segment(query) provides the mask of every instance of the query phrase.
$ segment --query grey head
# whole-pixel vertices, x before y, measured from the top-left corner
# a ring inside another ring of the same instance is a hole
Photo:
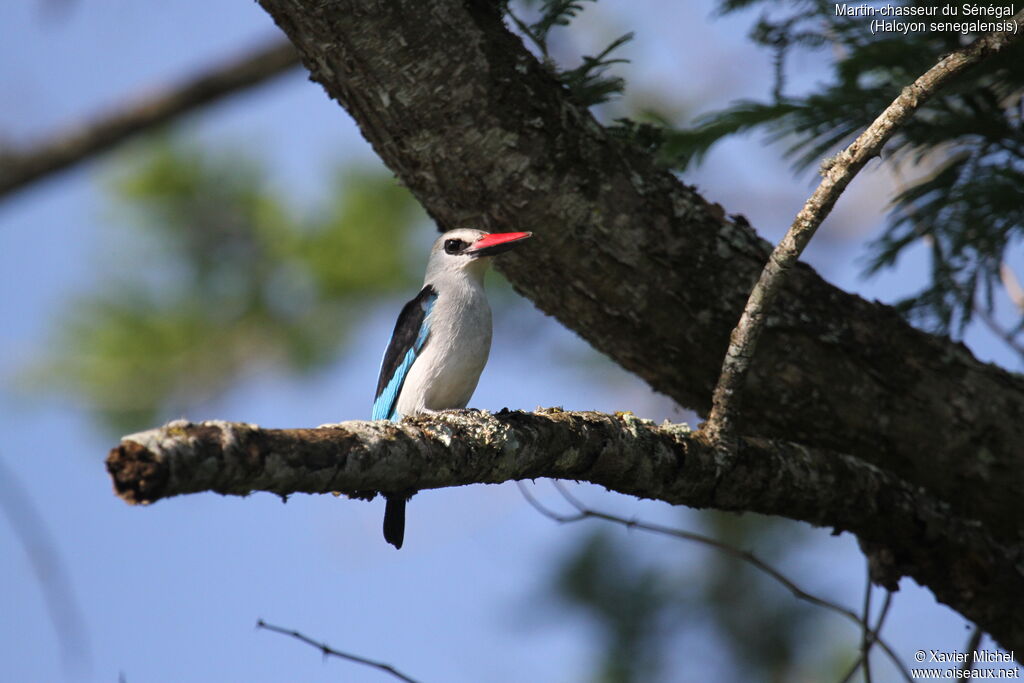
[[[532,232],[489,233],[480,230],[468,228],[460,228],[443,233],[435,242],[429,258],[425,280],[426,285],[450,278],[469,278],[476,282],[481,282],[491,257],[515,247],[532,236]]]

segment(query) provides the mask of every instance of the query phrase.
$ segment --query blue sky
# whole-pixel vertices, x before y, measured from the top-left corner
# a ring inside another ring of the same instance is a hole
[[[303,631],[338,648],[389,662],[423,681],[575,681],[588,671],[592,633],[584,621],[553,615],[542,590],[554,559],[585,530],[556,526],[526,506],[513,485],[479,486],[423,493],[411,502],[406,546],[398,554],[380,538],[381,501],[368,504],[325,496],[295,496],[286,503],[263,493],[241,499],[199,494],[132,509],[114,497],[101,461],[113,443],[73,400],[26,394],[13,379],[44,348],[69,296],[97,285],[99,258],[119,248],[103,189],[110,168],[100,159],[45,181],[0,204],[0,304],[5,325],[0,335],[0,458],[39,509],[63,562],[86,625],[88,658],[65,666],[40,586],[10,524],[0,523],[0,678],[23,681],[145,681],[387,680],[382,674],[340,661],[322,661],[317,652],[281,636],[253,629],[257,618]],[[255,2],[63,2],[0,3],[1,140],[25,145],[150,88],[263,42],[277,30]],[[710,20],[707,2],[666,9],[663,3],[604,0],[581,17],[574,48],[586,52],[627,29],[638,32],[623,69],[632,97],[656,92],[683,110],[709,110],[738,97],[762,97],[770,86],[767,59],[744,41],[746,19]],[[348,115],[297,72],[189,119],[187,131],[202,141],[247,145],[271,163],[277,185],[299,200],[311,200],[328,185],[322,177],[339,160],[375,161]],[[492,357],[472,406],[491,409],[560,405],[569,409],[628,410],[657,420],[682,418],[636,379],[607,364],[581,367],[564,362],[583,342],[531,307],[537,338],[525,344],[499,315]],[[299,381],[265,369],[187,417],[242,420],[281,428],[367,417],[380,354],[401,301],[370,314],[345,357],[322,374]],[[811,177],[793,179],[777,151],[750,137],[725,143],[691,179],[710,199],[746,216],[769,239],[778,239],[809,192]],[[900,271],[865,283],[857,278],[863,240],[878,228],[891,178],[869,171],[852,186],[807,255],[837,285],[886,302],[921,285],[925,263],[919,255],[905,258]],[[960,648],[967,639],[963,618],[936,604],[930,595],[905,580],[886,635],[907,660],[917,648]],[[864,567],[852,537],[820,537],[783,564],[809,587],[848,605],[859,605]],[[588,488],[581,493],[594,503],[629,514],[675,524],[693,514]],[[679,656],[697,662],[693,680],[719,678],[729,665],[699,657],[706,643],[699,634],[681,643]],[[978,356],[1017,369],[1012,356],[979,329],[967,338]],[[676,543],[620,532],[644,556],[678,553]],[[796,88],[822,77],[818,63],[806,59]],[[834,633],[855,642],[854,632],[836,619]]]

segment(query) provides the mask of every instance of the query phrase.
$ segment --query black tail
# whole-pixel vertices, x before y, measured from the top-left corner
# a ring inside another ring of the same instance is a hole
[[[404,496],[386,497],[386,506],[383,524],[383,534],[386,541],[391,544],[397,549],[401,548],[404,540],[405,522],[405,513],[407,500]]]

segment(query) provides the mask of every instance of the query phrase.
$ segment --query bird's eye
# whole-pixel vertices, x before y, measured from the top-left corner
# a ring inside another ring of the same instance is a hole
[[[466,248],[467,244],[465,241],[458,239],[447,239],[444,244],[444,249],[446,253],[452,255],[460,253]]]

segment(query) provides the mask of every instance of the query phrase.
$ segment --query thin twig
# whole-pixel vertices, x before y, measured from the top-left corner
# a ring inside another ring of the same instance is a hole
[[[874,627],[865,630],[866,635],[862,644],[861,653],[850,669],[839,683],[848,683],[854,676],[863,663],[865,667],[865,675],[870,676],[868,669],[868,654],[875,643],[883,644],[878,637],[890,608],[892,600],[892,591],[887,591],[878,619]],[[898,665],[900,671],[906,678],[906,673],[902,666]],[[868,578],[869,585],[871,580],[869,569]]]
[[[408,683],[417,683],[416,680],[400,672],[390,665],[385,663],[372,660],[333,649],[325,643],[318,642],[297,631],[269,624],[260,618],[257,622],[257,628],[268,630],[293,637],[320,650],[324,657],[333,656],[378,669]]]
[[[529,504],[542,515],[558,523],[571,523],[590,518],[603,520],[657,534],[679,538],[712,547],[728,555],[745,562],[769,576],[788,589],[796,598],[839,614],[861,627],[865,626],[860,617],[853,611],[836,603],[814,595],[801,588],[793,581],[751,552],[742,550],[714,538],[681,529],[625,518],[591,509],[576,498],[557,480],[551,482],[560,493],[578,512],[574,515],[563,515],[547,508],[536,499],[522,482],[517,482],[519,489]],[[872,637],[891,659],[908,683],[912,682],[892,648],[872,630]]]
[[[980,645],[984,633],[981,628],[976,625],[969,639],[964,651],[967,656],[961,666],[961,671],[965,673],[969,671],[973,668],[974,660],[974,653]]]
[[[79,666],[87,670],[91,667],[87,629],[85,620],[65,565],[62,561],[55,542],[40,512],[13,472],[0,459],[0,511],[6,516],[15,535],[23,547],[44,596],[49,616],[57,635],[63,662],[69,673]]]
[[[870,647],[877,643],[881,646],[885,644],[879,639],[879,634],[884,624],[892,603],[893,593],[891,590],[887,590],[883,604],[877,620],[874,627],[869,634],[870,641],[868,644],[868,651]],[[901,665],[898,670],[905,676],[907,675]]]
[[[874,585],[871,579],[870,568],[866,573],[866,582],[864,600],[862,611],[863,619],[863,624],[861,644],[861,657],[863,661],[865,683],[872,683],[871,678],[869,652],[873,642],[870,637],[870,611],[872,594]]]
[[[90,157],[105,151],[132,136],[165,123],[182,114],[259,83],[300,64],[298,53],[287,40],[278,40],[273,43],[221,64],[185,82],[166,88],[134,101],[123,103],[110,113],[88,122],[54,134],[36,146],[25,149],[12,149],[0,144],[0,198],[47,176],[70,167]]]
[[[833,159],[827,169],[823,169],[823,179],[796,217],[786,235],[773,251],[750,295],[739,321],[732,333],[719,378],[713,394],[713,405],[705,429],[711,439],[726,445],[734,444],[736,406],[765,324],[767,313],[782,287],[787,275],[846,187],[870,159],[878,155],[886,142],[941,86],[984,58],[999,51],[1020,37],[1020,27],[1024,25],[1024,9],[1011,18],[1019,26],[1017,31],[996,32],[979,38],[968,46],[947,55],[904,90],[853,143]]]
[[[506,13],[512,20],[521,33],[531,40],[541,52],[544,59],[548,59],[548,50],[546,45],[546,41],[542,42],[533,32],[530,26],[517,17],[510,7],[506,7]]]

